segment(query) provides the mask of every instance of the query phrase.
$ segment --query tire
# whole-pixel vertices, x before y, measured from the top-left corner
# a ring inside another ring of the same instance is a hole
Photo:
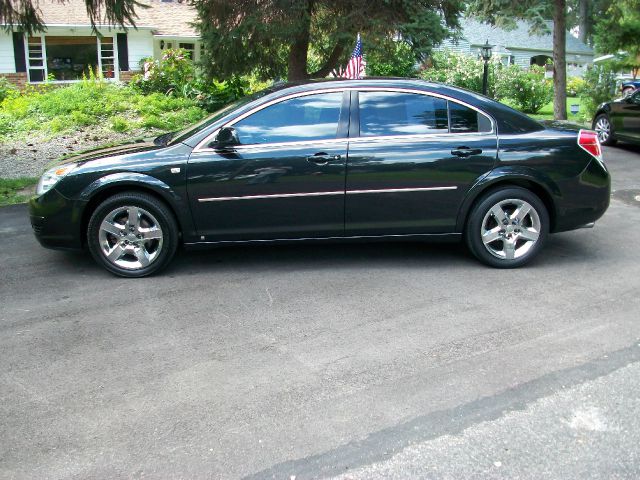
[[[604,114],[599,114],[594,120],[592,127],[596,132],[601,145],[614,145],[616,141],[611,123],[608,115]]]
[[[157,272],[166,266],[174,256],[178,245],[178,226],[171,211],[163,202],[148,194],[137,192],[125,192],[110,197],[104,201],[94,210],[89,221],[87,231],[87,241],[90,252],[99,265],[118,276],[134,278],[147,276]]]
[[[623,97],[627,97],[631,95],[636,89],[637,88],[631,87],[627,87],[622,90],[622,93]]]
[[[468,247],[475,257],[483,263],[496,268],[514,268],[522,266],[529,262],[537,255],[544,244],[549,232],[549,215],[543,202],[534,194],[528,190],[518,187],[507,187],[487,193],[476,202],[468,217],[465,232],[465,240]]]

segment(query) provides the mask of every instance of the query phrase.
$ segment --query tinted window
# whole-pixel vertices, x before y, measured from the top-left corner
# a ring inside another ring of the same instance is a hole
[[[486,132],[491,132],[491,122],[486,116],[470,108],[454,102],[449,102],[451,129],[451,133],[463,133]]]
[[[332,139],[336,137],[343,95],[341,92],[311,95],[289,99],[265,108],[240,121],[233,125],[237,132],[241,143],[246,144],[274,143],[310,140]]]
[[[411,134],[444,133],[448,130],[447,111],[447,104],[446,100],[425,95],[388,92],[359,92],[360,136],[400,135]]]

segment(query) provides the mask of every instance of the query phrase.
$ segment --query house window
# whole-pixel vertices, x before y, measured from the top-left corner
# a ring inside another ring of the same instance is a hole
[[[42,41],[44,37],[40,36],[28,37],[25,45],[27,65],[28,69],[29,79],[32,82],[40,82],[45,80],[47,75],[46,70],[44,46]]]
[[[189,58],[193,60],[194,58],[195,48],[195,44],[193,43],[179,43],[179,48],[182,49],[186,50],[186,54]]]
[[[96,75],[101,75],[108,79],[117,77],[116,60],[116,51],[113,37],[77,36],[39,36],[28,38],[27,46],[29,79],[30,83],[43,81],[50,77],[55,81],[75,81],[90,77],[92,72]]]
[[[98,39],[98,43],[100,47],[100,63],[102,74],[104,78],[115,78],[115,53],[113,37],[103,37]]]

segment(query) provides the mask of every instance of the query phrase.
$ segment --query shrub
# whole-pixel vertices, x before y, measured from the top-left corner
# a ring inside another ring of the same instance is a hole
[[[140,61],[140,65],[143,73],[135,76],[132,81],[132,85],[144,93],[154,93],[171,94],[181,96],[185,86],[195,78],[195,70],[193,62],[184,49],[168,49],[163,52],[162,56],[158,61],[148,57]]]
[[[567,96],[576,97],[580,95],[585,87],[585,81],[580,77],[571,77],[567,79]]]
[[[195,100],[156,93],[145,95],[130,87],[99,80],[87,80],[67,86],[45,90],[39,89],[30,89],[21,94],[6,98],[0,106],[0,135],[29,135],[37,131],[54,134],[89,125],[103,125],[114,131],[123,132],[138,126],[172,130],[183,128],[187,125],[201,119],[206,113]]]
[[[4,77],[0,77],[0,104],[6,98],[10,96],[16,96],[19,92],[16,86],[11,83]]]
[[[416,57],[408,44],[398,41],[393,41],[388,44],[380,48],[372,48],[367,55],[367,75],[376,76],[414,77],[416,74]]]
[[[125,118],[119,116],[111,117],[110,127],[113,131],[118,132],[125,132],[131,130],[131,125],[129,121]]]
[[[527,113],[535,113],[552,100],[553,96],[553,87],[550,81],[544,78],[544,67],[532,66],[528,71],[516,65],[505,66],[500,63],[498,59],[494,58],[488,63],[488,96],[500,100],[510,100],[519,109]],[[482,85],[484,62],[472,56],[451,51],[440,51],[434,53],[430,61],[421,72],[421,78],[456,86],[480,93],[482,89]]]
[[[504,97],[512,100],[516,108],[526,113],[536,113],[553,99],[553,86],[551,81],[545,78],[545,68],[533,65],[528,69],[523,69],[514,65],[505,68],[499,77],[500,89],[503,93]]]
[[[442,51],[434,52],[428,64],[422,71],[420,75],[423,79],[447,84],[463,88],[480,93],[482,89],[483,65],[482,61],[471,56],[450,51]]]
[[[611,100],[615,97],[617,92],[616,85],[616,74],[610,66],[604,65],[592,65],[587,68],[584,79],[585,84],[580,96],[586,118],[590,118],[594,115],[599,104]]]

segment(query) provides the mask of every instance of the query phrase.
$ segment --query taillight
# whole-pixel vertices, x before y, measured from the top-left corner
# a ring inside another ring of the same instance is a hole
[[[593,131],[581,129],[578,136],[578,145],[590,154],[599,161],[603,162],[601,146],[598,137],[597,133]]]

